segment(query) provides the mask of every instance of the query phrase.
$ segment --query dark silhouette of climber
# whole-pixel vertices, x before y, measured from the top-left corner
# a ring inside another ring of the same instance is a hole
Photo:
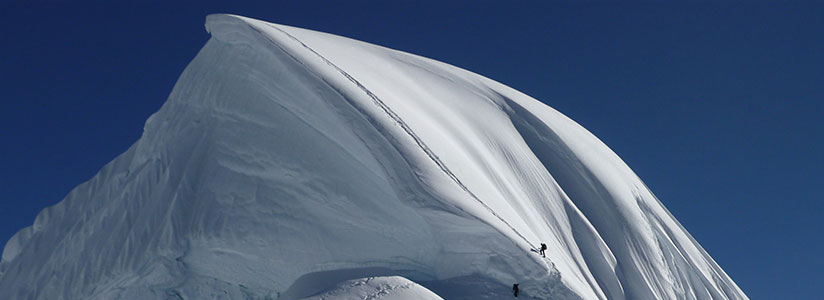
[[[540,254],[541,255],[543,256],[541,257],[546,257],[545,255],[545,251],[547,248],[547,247],[545,243],[541,243]]]
[[[519,284],[515,283],[513,286],[514,297],[518,297],[519,289]]]

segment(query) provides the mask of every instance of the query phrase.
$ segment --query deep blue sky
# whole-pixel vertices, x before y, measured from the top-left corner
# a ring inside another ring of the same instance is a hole
[[[597,135],[631,166],[668,208],[752,299],[820,299],[820,280],[824,264],[823,201],[824,170],[824,5],[811,2],[698,4],[557,4],[530,5],[413,3],[380,5],[343,0],[347,5],[299,1],[252,6],[209,4],[139,4],[111,6],[39,2],[34,4],[4,5],[0,10],[0,91],[3,97],[0,126],[0,245],[22,227],[30,225],[40,210],[61,200],[72,188],[85,181],[139,138],[145,119],[162,105],[180,73],[209,37],[202,25],[208,13],[229,12],[269,21],[338,34],[445,61],[510,85],[565,113]]]

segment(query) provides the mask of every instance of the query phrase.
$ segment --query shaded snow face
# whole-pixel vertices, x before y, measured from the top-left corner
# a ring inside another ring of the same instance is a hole
[[[364,295],[388,288],[426,299],[441,298],[403,278],[422,283],[450,300],[466,295],[508,295],[511,283],[520,282],[521,296],[542,299],[747,299],[743,293],[673,218],[630,169],[600,141],[568,118],[527,96],[481,76],[436,61],[340,37],[228,15],[210,15],[206,26],[213,36],[183,73],[165,105],[147,121],[142,138],[56,206],[45,209],[33,224],[7,242],[0,265],[0,293],[14,299],[161,299],[165,298],[296,299],[321,295]],[[549,246],[545,260],[529,250],[543,241]],[[398,275],[367,282],[351,279]]]

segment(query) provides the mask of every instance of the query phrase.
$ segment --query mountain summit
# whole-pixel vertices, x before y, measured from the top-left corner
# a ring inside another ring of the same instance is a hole
[[[205,25],[212,37],[181,75],[164,107],[150,117],[139,140],[87,182],[74,189],[63,201],[40,212],[33,225],[18,232],[5,246],[0,264],[0,293],[6,299],[496,299],[512,297],[512,283],[519,283],[521,299],[748,299],[738,287],[662,205],[630,168],[611,150],[587,130],[555,110],[511,88],[471,72],[430,59],[342,37],[230,15],[210,15]],[[540,242],[548,245],[545,259],[535,251]]]

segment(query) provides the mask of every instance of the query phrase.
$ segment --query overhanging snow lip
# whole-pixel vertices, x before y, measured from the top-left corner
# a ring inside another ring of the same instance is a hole
[[[259,31],[252,29],[250,22],[252,19],[237,15],[220,13],[218,14],[211,14],[206,16],[205,27],[206,31],[212,35],[212,37],[220,41],[232,44],[245,44],[250,46],[256,39],[254,37],[260,35]]]

